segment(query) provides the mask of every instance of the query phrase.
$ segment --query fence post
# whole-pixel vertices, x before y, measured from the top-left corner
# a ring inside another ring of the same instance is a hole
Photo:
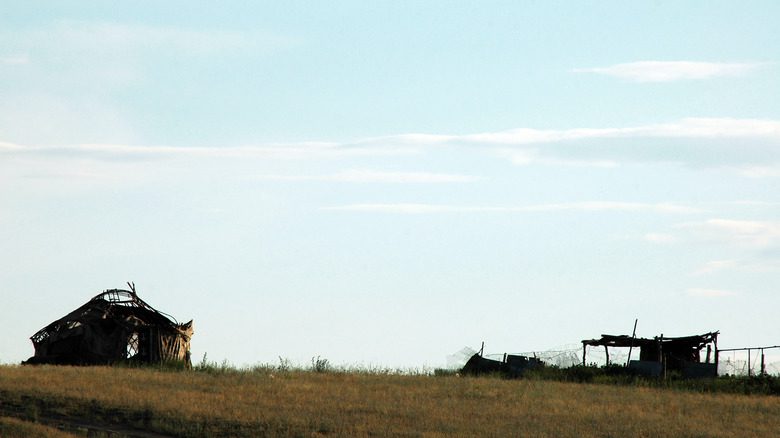
[[[714,337],[715,360],[716,377],[718,373],[719,355],[719,351],[717,341],[717,336],[718,338],[717,332]]]
[[[583,341],[583,348],[582,363],[583,367],[586,366],[586,353],[587,343],[586,345]]]
[[[635,318],[635,322],[632,334],[631,342],[629,350],[628,357],[626,361],[626,367],[628,367],[630,363],[631,356],[633,348],[634,341],[636,334],[636,329],[638,321],[638,317],[636,320]]]

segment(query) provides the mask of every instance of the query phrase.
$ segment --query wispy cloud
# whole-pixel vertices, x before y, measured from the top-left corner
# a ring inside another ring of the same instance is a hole
[[[5,56],[0,57],[0,64],[7,65],[24,65],[29,63],[30,61],[29,55],[25,54],[21,54],[17,55]]]
[[[9,154],[12,153],[23,152],[25,149],[25,147],[16,144],[5,142],[0,142],[0,153],[5,153]]]
[[[476,181],[481,178],[475,176],[441,173],[419,172],[392,172],[361,169],[348,170],[332,174],[322,175],[259,175],[255,179],[281,181],[305,181],[328,182],[363,183],[459,183]]]
[[[668,82],[682,80],[697,80],[725,76],[740,76],[751,72],[765,64],[759,63],[729,63],[685,61],[639,61],[635,62],[618,64],[605,67],[585,68],[577,68],[572,71],[576,73],[592,73],[605,75],[636,82]]]
[[[692,271],[691,275],[696,276],[700,276],[712,274],[721,271],[729,269],[733,269],[737,264],[737,260],[716,260],[714,261],[709,261],[693,272]]]
[[[582,159],[558,157],[547,156],[543,154],[537,149],[526,148],[520,149],[503,148],[495,150],[498,155],[508,158],[514,165],[523,166],[534,164],[538,164],[552,166],[575,167],[588,167],[611,168],[619,167],[620,163],[616,160],[606,159]]]
[[[723,203],[726,205],[732,206],[755,207],[763,208],[770,207],[780,207],[780,202],[774,201],[762,201],[743,199],[745,200],[740,200],[728,202]]]
[[[737,295],[734,291],[722,289],[700,288],[689,288],[686,292],[688,295],[696,297],[702,297],[715,298],[732,296]]]
[[[705,139],[722,138],[763,138],[780,140],[780,121],[775,120],[720,118],[685,118],[675,122],[620,128],[587,128],[560,130],[543,130],[524,128],[495,132],[457,136],[444,137],[436,142],[461,142],[500,145],[517,145],[550,143],[592,139],[623,138],[701,138]]]
[[[20,146],[12,150],[5,148],[4,153],[24,154],[63,159],[70,157],[88,158],[100,160],[169,158],[190,156],[229,157],[249,156],[294,159],[328,158],[366,156],[408,155],[438,152],[445,148],[469,148],[470,153],[484,153],[510,160],[515,165],[580,166],[611,168],[627,163],[673,163],[690,167],[727,169],[752,178],[780,176],[780,120],[713,118],[686,118],[674,122],[617,128],[594,128],[551,130],[524,128],[503,131],[461,135],[404,134],[400,135],[325,142],[319,141],[288,143],[274,143],[240,146],[207,147],[135,146],[123,144],[85,144],[46,146]],[[300,179],[330,178],[335,179],[426,179],[426,175],[395,175],[383,174],[349,174],[326,177],[304,175]]]
[[[237,50],[272,50],[291,46],[297,43],[295,39],[260,30],[237,30],[206,29],[112,22],[108,21],[98,22],[67,20],[61,20],[45,26],[8,30],[0,32],[6,45],[21,50],[29,50],[58,52],[62,55],[87,51],[94,56],[102,56],[107,54],[127,56],[128,51],[142,50],[174,50],[180,53],[201,54],[209,54]]]
[[[443,205],[428,204],[408,203],[401,203],[387,204],[375,203],[373,204],[353,204],[340,206],[324,207],[322,210],[363,212],[370,213],[385,213],[408,214],[445,213],[472,211],[462,207],[458,207]]]
[[[769,260],[716,260],[707,262],[690,274],[693,276],[704,276],[711,275],[725,271],[733,271],[746,272],[755,274],[758,273],[775,272],[780,271],[780,260],[767,259]]]
[[[0,153],[34,157],[63,159],[74,158],[109,161],[162,159],[191,157],[198,158],[257,158],[300,159],[335,158],[339,157],[407,155],[418,153],[417,149],[407,148],[390,148],[386,147],[360,148],[344,147],[336,142],[313,142],[278,143],[253,146],[213,147],[143,146],[116,144],[88,144],[53,146],[28,146],[9,143],[0,143]]]
[[[376,203],[354,204],[339,206],[325,207],[324,210],[345,211],[376,213],[423,214],[430,213],[536,213],[569,211],[584,212],[644,212],[668,214],[686,214],[699,212],[696,208],[674,204],[659,203],[655,204],[616,202],[576,202],[574,203],[540,204],[523,206],[464,206],[433,204],[409,203]]]
[[[508,147],[571,142],[594,139],[637,138],[679,138],[702,139],[762,139],[780,141],[780,120],[761,119],[711,118],[688,117],[673,122],[624,127],[581,128],[569,129],[546,129],[520,128],[498,131],[459,135],[413,133],[379,137],[370,137],[347,143],[355,147],[370,147],[378,144],[425,147],[453,145],[502,146]]]
[[[748,165],[746,166],[738,166],[734,168],[736,172],[743,176],[750,178],[759,178],[776,177],[780,177],[780,165],[763,165],[765,166],[757,165]]]
[[[678,239],[674,235],[663,233],[648,233],[644,235],[644,240],[651,243],[660,245],[676,243]]]
[[[780,247],[780,221],[757,221],[722,219],[711,219],[706,221],[681,224],[677,225],[676,228],[692,233],[695,238],[746,248],[757,249]]]
[[[717,118],[685,118],[673,122],[623,127],[585,128],[554,130],[525,128],[461,135],[430,135],[416,134],[367,139],[357,144],[358,148],[381,144],[422,148],[439,148],[447,146],[463,146],[486,149],[498,156],[509,160],[516,165],[581,166],[611,168],[628,163],[672,163],[695,167],[722,168],[747,177],[780,177],[780,120]],[[681,140],[672,144],[669,139]]]

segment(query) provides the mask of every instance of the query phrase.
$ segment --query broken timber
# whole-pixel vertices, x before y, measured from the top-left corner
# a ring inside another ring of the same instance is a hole
[[[172,317],[151,307],[137,295],[133,284],[128,283],[131,290],[112,289],[102,292],[77,309],[44,327],[30,338],[35,348],[35,354],[24,364],[60,364],[83,365],[108,364],[124,361],[144,363],[181,362],[190,367],[190,341],[194,332],[192,321],[180,324]]]
[[[680,337],[666,337],[662,335],[652,338],[638,338],[634,336],[622,335],[609,335],[603,334],[600,339],[582,340],[583,348],[582,366],[586,365],[587,346],[604,346],[607,357],[607,365],[609,365],[609,347],[640,348],[640,360],[630,360],[626,365],[640,374],[655,376],[659,376],[667,371],[678,371],[685,377],[713,377],[717,375],[717,339],[719,332],[715,331],[699,335]],[[709,363],[709,354],[706,362],[702,363],[700,352],[706,346],[709,352],[713,344],[716,352],[714,364]]]

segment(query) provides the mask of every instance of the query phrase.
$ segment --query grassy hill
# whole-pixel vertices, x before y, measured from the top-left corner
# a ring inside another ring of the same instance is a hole
[[[0,436],[101,436],[127,436],[150,437],[275,436],[292,437],[339,436],[469,437],[474,436],[580,437],[758,437],[775,436],[780,428],[780,397],[704,393],[638,386],[595,385],[537,380],[512,380],[450,376],[404,375],[381,373],[289,371],[266,368],[247,371],[214,368],[198,371],[176,371],[146,368],[74,367],[35,367],[1,366],[0,371]]]

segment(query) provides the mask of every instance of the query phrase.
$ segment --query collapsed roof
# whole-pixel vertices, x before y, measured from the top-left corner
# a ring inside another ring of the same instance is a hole
[[[660,336],[652,338],[641,338],[625,335],[612,335],[602,334],[601,339],[582,340],[583,348],[583,366],[585,362],[585,346],[594,346],[636,348],[640,349],[640,361],[664,362],[671,369],[681,369],[687,363],[701,363],[700,351],[708,346],[707,362],[709,362],[709,352],[713,345],[717,351],[717,338],[720,332],[716,331],[697,335],[681,337],[668,337]]]
[[[190,365],[190,340],[194,332],[192,321],[180,324],[173,317],[155,309],[138,297],[133,284],[128,283],[130,290],[115,289],[105,290],[74,311],[46,326],[31,337],[35,350],[34,356],[27,360],[26,364],[109,364],[122,361],[153,363],[176,361]]]

